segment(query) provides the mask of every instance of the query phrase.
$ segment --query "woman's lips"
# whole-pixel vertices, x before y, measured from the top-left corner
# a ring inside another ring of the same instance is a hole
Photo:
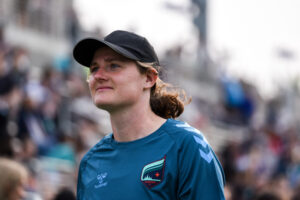
[[[111,90],[112,88],[113,87],[105,86],[100,86],[102,87],[98,87],[97,86],[96,91],[102,92],[101,91]]]

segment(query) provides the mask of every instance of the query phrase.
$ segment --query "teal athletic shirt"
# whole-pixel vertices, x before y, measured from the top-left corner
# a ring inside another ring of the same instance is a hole
[[[129,142],[118,142],[114,140],[112,134],[106,136],[87,153],[82,160],[79,169],[77,191],[77,200],[83,200],[173,200],[179,199],[200,200],[221,200],[225,199],[223,190],[225,181],[223,170],[215,154],[202,134],[196,129],[183,122],[171,119],[168,119],[157,131],[143,138]]]

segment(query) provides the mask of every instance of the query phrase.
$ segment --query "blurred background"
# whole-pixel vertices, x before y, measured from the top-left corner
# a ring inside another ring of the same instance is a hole
[[[157,0],[148,1],[127,0],[0,0],[0,155],[22,164],[27,169],[28,179],[23,185],[25,192],[24,199],[67,199],[75,199],[78,165],[83,155],[105,135],[111,132],[108,114],[96,108],[91,101],[86,81],[86,73],[83,67],[78,65],[72,57],[72,48],[76,42],[85,37],[102,37],[117,29],[133,31],[146,37],[154,46],[164,68],[162,79],[184,89],[192,98],[192,102],[186,107],[181,119],[201,130],[215,150],[224,168],[226,179],[225,193],[228,200],[270,199],[300,199],[300,115],[298,111],[300,107],[300,44],[299,35],[300,1],[294,0]]]

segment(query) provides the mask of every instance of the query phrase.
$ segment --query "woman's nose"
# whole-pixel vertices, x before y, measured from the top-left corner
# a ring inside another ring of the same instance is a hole
[[[107,75],[104,65],[103,67],[99,67],[98,69],[94,74],[94,78],[98,80],[107,80]]]

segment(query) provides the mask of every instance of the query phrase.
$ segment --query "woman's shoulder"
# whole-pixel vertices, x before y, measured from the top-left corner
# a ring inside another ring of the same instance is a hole
[[[186,122],[174,119],[168,119],[167,125],[165,129],[169,134],[172,134],[176,136],[184,136],[182,137],[197,135],[203,135],[201,131],[200,131],[194,127],[190,125]]]
[[[185,141],[187,142],[191,140],[195,141],[195,140],[199,141],[200,140],[206,143],[208,143],[204,135],[201,131],[190,125],[186,122],[178,120],[172,119],[168,119],[167,125],[165,128],[165,133],[166,131],[171,137],[180,142],[184,142]]]

